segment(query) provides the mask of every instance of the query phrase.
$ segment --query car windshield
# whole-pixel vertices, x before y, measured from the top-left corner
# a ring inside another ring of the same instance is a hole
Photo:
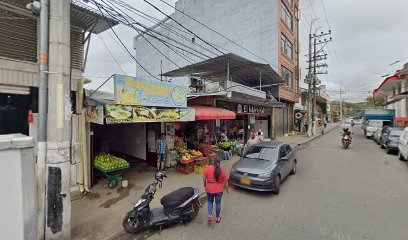
[[[403,130],[397,129],[395,130],[391,130],[389,135],[395,137],[399,137],[402,131]]]
[[[246,153],[244,157],[250,159],[266,160],[271,161],[276,161],[278,154],[278,148],[276,147],[270,147],[256,146],[252,146]]]

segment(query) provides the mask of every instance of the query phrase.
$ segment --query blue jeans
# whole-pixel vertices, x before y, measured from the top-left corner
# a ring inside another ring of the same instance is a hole
[[[166,158],[166,153],[162,153],[158,154],[158,156],[157,161],[160,162],[165,162]]]
[[[209,215],[212,215],[213,210],[214,200],[215,198],[216,208],[216,216],[217,218],[220,217],[221,205],[221,203],[223,192],[219,192],[221,193],[217,193],[211,194],[212,193],[207,193],[208,203],[208,211]]]

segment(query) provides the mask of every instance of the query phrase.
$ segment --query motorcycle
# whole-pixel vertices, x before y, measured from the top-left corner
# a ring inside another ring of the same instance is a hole
[[[155,181],[147,187],[141,197],[136,203],[131,211],[128,212],[123,220],[122,225],[125,231],[129,233],[138,233],[144,230],[155,228],[160,228],[183,222],[188,222],[194,219],[197,215],[201,206],[199,199],[199,192],[197,188],[187,187],[181,188],[164,196],[160,201],[163,207],[152,209],[150,209],[149,205],[152,201],[157,190],[157,184],[161,189],[163,181],[163,178],[167,178],[166,172],[160,171],[155,174]]]
[[[344,149],[348,149],[351,143],[351,138],[350,133],[346,134],[343,134],[342,137],[342,142]]]
[[[351,127],[354,127],[355,123],[353,122],[351,122]]]

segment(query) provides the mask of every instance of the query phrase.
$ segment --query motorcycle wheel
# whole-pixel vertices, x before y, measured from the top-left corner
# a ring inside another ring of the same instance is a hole
[[[138,233],[142,230],[142,226],[140,225],[140,221],[137,219],[132,225],[132,220],[130,219],[130,215],[131,215],[133,211],[129,211],[126,215],[123,221],[122,220],[122,225],[124,229],[127,233],[129,233],[133,234]]]
[[[198,215],[199,209],[200,208],[198,204],[194,203],[193,204],[193,209],[194,211],[190,218],[187,220],[186,221],[186,222],[190,222],[191,221]]]

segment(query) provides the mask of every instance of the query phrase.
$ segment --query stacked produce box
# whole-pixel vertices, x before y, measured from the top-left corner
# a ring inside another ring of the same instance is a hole
[[[105,171],[114,171],[118,169],[124,169],[129,167],[129,163],[125,160],[121,158],[112,155],[108,153],[100,153],[95,157],[94,166],[99,169]]]

